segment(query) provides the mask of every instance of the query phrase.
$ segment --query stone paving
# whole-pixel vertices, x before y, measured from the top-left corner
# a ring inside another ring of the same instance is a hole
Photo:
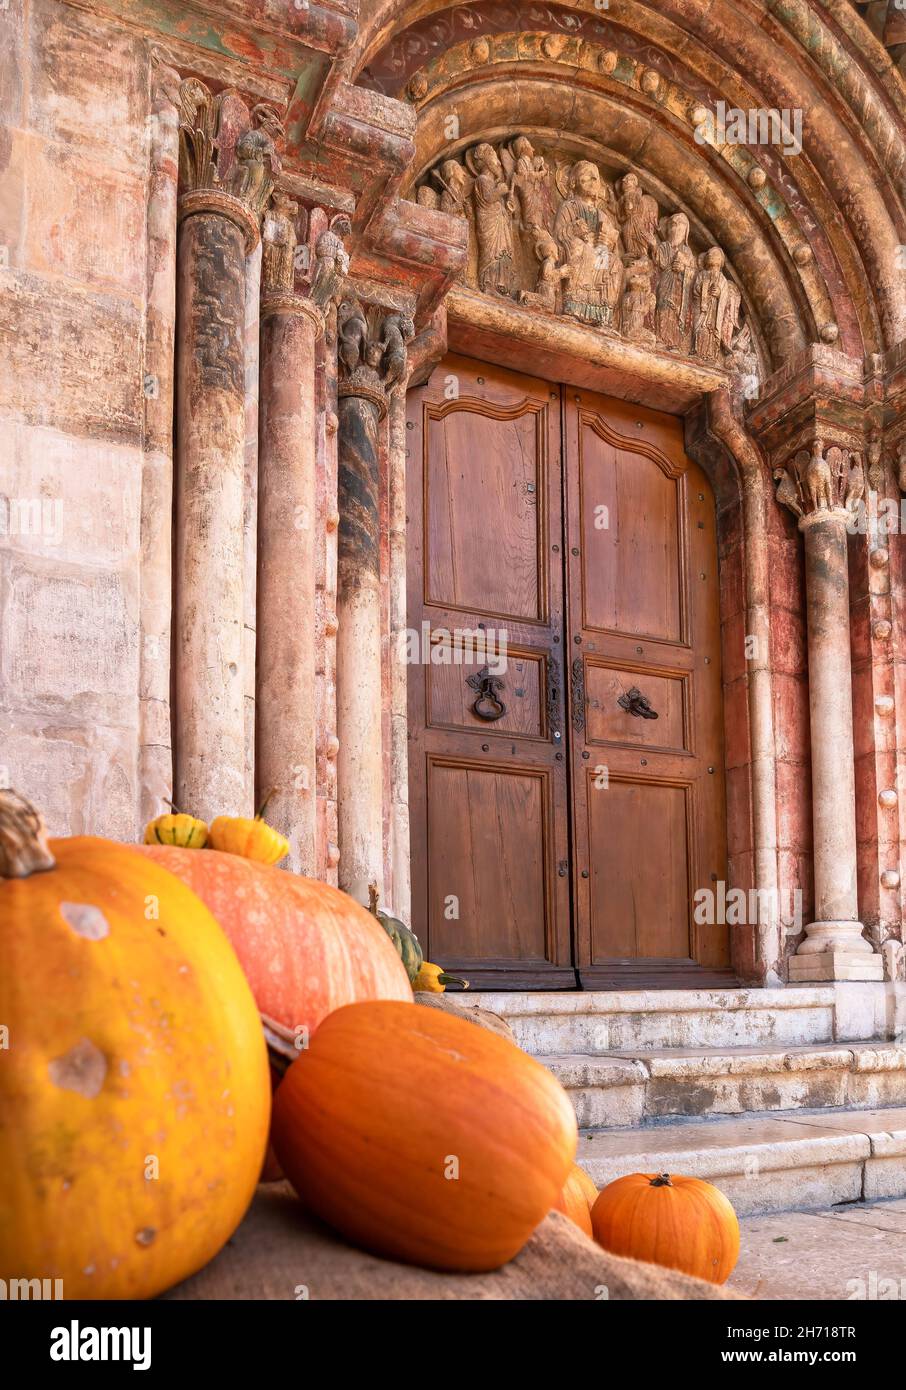
[[[842,1204],[819,1211],[774,1213],[741,1219],[742,1245],[739,1263],[727,1286],[756,1299],[906,1301],[906,1199],[868,1203]]]

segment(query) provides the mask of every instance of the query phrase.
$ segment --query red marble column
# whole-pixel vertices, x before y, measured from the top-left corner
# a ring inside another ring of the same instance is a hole
[[[383,801],[381,638],[381,603],[379,553],[379,425],[387,410],[382,391],[361,381],[341,383],[338,406],[338,498],[339,516],[337,572],[338,587],[337,612],[339,624],[337,637],[338,811],[340,845],[339,886],[363,904],[368,902],[369,884],[375,884],[383,901],[382,805]]]
[[[266,293],[262,301],[258,521],[258,547],[256,773],[258,795],[262,798],[274,789],[268,805],[268,820],[291,841],[289,868],[312,877],[316,872],[316,605],[315,601],[316,543],[316,345],[323,326],[322,312],[306,298],[290,292]]]

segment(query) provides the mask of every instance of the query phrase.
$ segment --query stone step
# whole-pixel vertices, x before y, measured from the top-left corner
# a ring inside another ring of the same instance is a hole
[[[840,1203],[906,1196],[906,1107],[869,1110],[802,1111],[682,1123],[663,1121],[633,1129],[582,1130],[576,1159],[599,1187],[632,1172],[667,1173],[704,1178],[725,1192],[739,1215],[825,1207]]]
[[[580,1054],[539,1055],[571,1095],[580,1127],[592,1128],[636,1125],[665,1117],[738,1115],[804,1108],[843,1107],[863,1109],[906,1104],[906,1044],[878,1043],[819,1043],[803,1045],[718,1048],[639,1049],[592,1056]]]
[[[494,1010],[508,1021],[520,1046],[535,1055],[600,1054],[637,1049],[713,1048],[834,1042],[835,991],[831,986],[797,986],[780,989],[744,989],[611,991],[550,991],[535,993],[493,991],[457,996],[457,1003]]]

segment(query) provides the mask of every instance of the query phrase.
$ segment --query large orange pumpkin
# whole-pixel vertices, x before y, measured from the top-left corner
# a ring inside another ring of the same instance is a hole
[[[730,1201],[717,1188],[701,1179],[663,1174],[633,1174],[620,1178],[603,1188],[593,1206],[591,1216],[594,1237],[607,1251],[672,1268],[718,1284],[724,1283],[737,1263],[740,1244],[739,1223]]]
[[[562,1212],[578,1225],[587,1236],[592,1237],[591,1208],[597,1198],[598,1193],[594,1183],[581,1167],[574,1163],[553,1208]]]
[[[303,1044],[328,1014],[344,1004],[373,999],[412,1001],[412,992],[404,966],[389,938],[371,914],[343,892],[331,886],[235,855],[208,849],[201,851],[164,846],[142,846],[139,850],[175,874],[198,894],[226,931],[238,955],[261,1012],[298,1034]]]
[[[251,1199],[264,1155],[271,1107],[267,1057],[257,1008],[230,943],[202,902],[175,877],[129,848],[102,839],[81,837],[45,842],[39,815],[12,792],[0,792],[0,1020],[8,1029],[8,1048],[0,1052],[0,1278],[62,1278],[65,1298],[149,1298],[193,1273],[215,1255],[237,1227]]]
[[[448,1013],[389,1002],[351,1004],[332,1013],[290,1067],[274,1097],[272,1139],[280,1164],[305,1204],[353,1242],[385,1256],[440,1269],[468,1271],[492,1270],[515,1256],[555,1202],[573,1162],[577,1136],[575,1116],[568,1097],[552,1073],[507,1040]]]

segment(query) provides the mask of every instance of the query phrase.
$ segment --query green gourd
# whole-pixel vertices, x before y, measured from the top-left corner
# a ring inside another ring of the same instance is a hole
[[[391,939],[405,967],[410,983],[414,985],[424,960],[423,952],[415,934],[398,919],[377,908],[378,897],[376,884],[370,884],[369,889],[369,909]]]

